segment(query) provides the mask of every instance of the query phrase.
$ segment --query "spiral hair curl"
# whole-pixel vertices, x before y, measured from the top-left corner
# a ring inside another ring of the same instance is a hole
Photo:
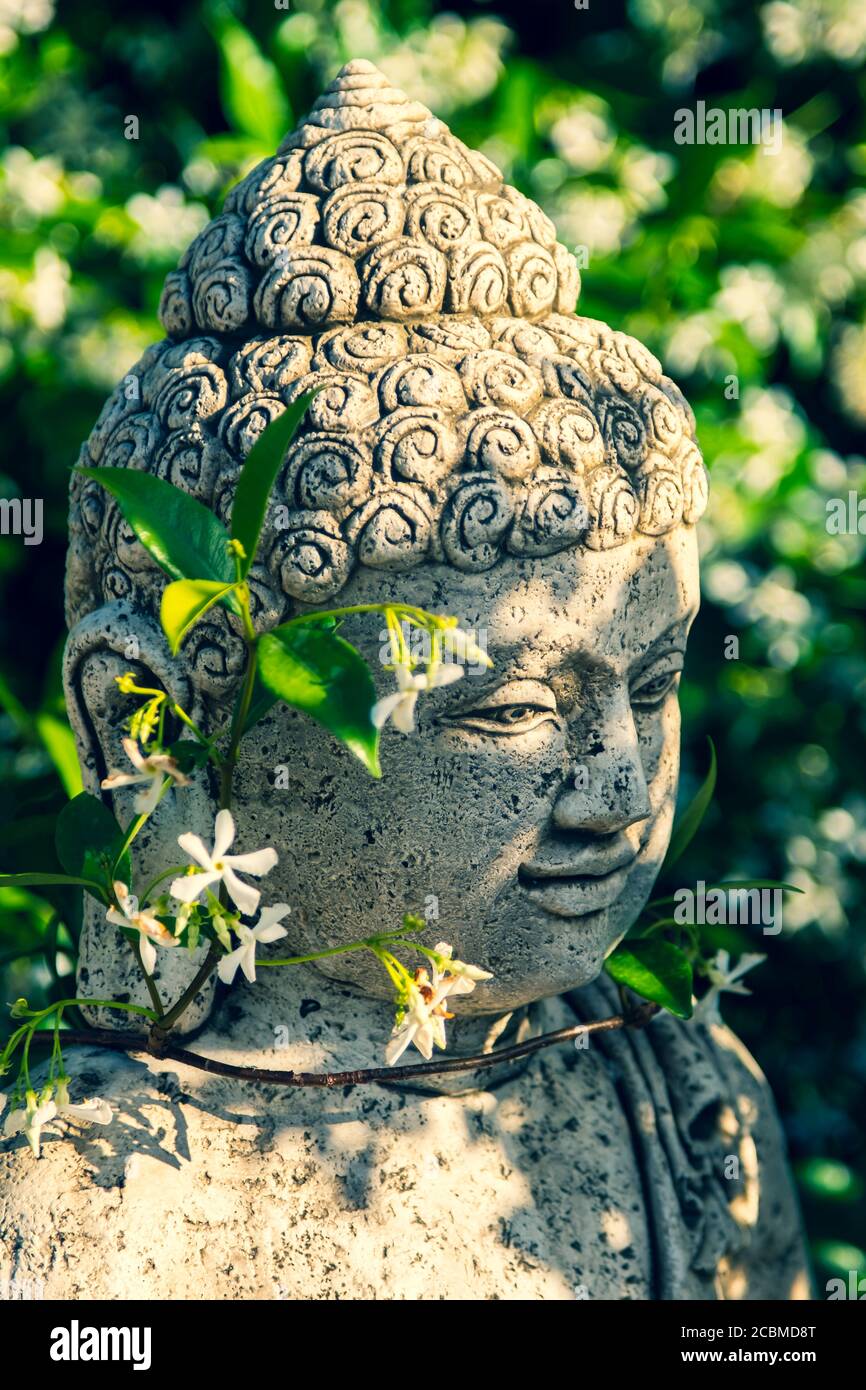
[[[199,234],[165,284],[159,313],[168,338],[148,350],[107,401],[82,452],[83,463],[146,469],[171,480],[228,519],[239,465],[264,427],[313,384],[321,387],[287,455],[250,582],[261,623],[278,622],[296,600],[317,603],[334,598],[358,564],[400,571],[431,560],[469,571],[486,571],[505,555],[537,557],[579,544],[600,550],[697,521],[706,504],[707,482],[688,403],[642,344],[600,322],[574,315],[580,272],[546,215],[504,180],[490,160],[464,146],[429,111],[394,88],[370,63],[349,63],[294,133],[230,192],[223,211]],[[103,602],[126,597],[155,611],[164,581],[99,486],[75,474],[67,596],[70,625]]]

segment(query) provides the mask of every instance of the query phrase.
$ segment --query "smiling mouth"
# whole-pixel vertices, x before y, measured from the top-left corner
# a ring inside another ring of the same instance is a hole
[[[534,872],[530,867],[521,866],[518,872],[518,880],[532,902],[553,915],[565,918],[583,917],[610,908],[623,892],[636,856],[608,873],[594,874],[566,874],[543,871]]]

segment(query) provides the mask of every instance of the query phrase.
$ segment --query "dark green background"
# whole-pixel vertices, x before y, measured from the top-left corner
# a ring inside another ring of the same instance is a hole
[[[683,685],[685,797],[704,771],[708,733],[720,752],[720,788],[703,830],[676,875],[682,885],[700,878],[775,876],[806,890],[787,906],[784,934],[740,943],[768,953],[749,1000],[727,998],[724,1009],[773,1082],[795,1162],[820,1280],[865,1265],[863,1086],[866,1078],[864,700],[866,685],[864,537],[827,535],[825,501],[866,487],[862,429],[866,418],[866,129],[863,98],[866,15],[861,0],[809,0],[767,6],[711,0],[592,0],[584,11],[563,0],[441,6],[425,0],[247,3],[110,6],[94,0],[21,0],[19,21],[0,21],[0,204],[5,232],[0,259],[0,404],[5,440],[2,493],[45,498],[46,534],[41,548],[0,537],[1,866],[12,869],[43,864],[54,815],[76,778],[58,687],[67,474],[108,390],[155,336],[160,281],[241,170],[273,147],[345,59],[366,55],[450,122],[458,136],[487,150],[514,183],[547,207],[567,244],[589,248],[580,309],[644,338],[690,395],[714,487],[703,531],[705,600]],[[32,895],[0,892],[0,998],[38,1000],[66,987],[75,905],[57,899],[64,922],[55,952],[50,908]],[[782,108],[786,138],[774,157],[748,147],[675,145],[675,110],[701,99],[713,106]],[[739,637],[739,660],[723,658],[726,636]],[[138,116],[139,140],[124,139],[126,116]]]

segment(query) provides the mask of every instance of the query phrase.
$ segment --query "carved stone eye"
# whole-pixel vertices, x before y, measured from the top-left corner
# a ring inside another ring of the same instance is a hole
[[[639,705],[653,705],[659,703],[672,687],[679,673],[675,671],[666,671],[654,677],[634,690],[632,694],[632,703]]]
[[[530,705],[513,705],[493,709],[481,712],[487,717],[507,725],[515,725],[523,723],[538,712],[538,708]]]
[[[548,706],[526,702],[520,703],[494,705],[465,711],[444,720],[445,723],[456,725],[476,732],[492,734],[517,734],[531,732],[543,723],[555,721],[557,712]]]

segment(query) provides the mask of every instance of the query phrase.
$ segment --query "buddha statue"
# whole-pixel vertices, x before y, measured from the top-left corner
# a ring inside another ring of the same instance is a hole
[[[602,965],[646,904],[670,837],[678,779],[678,682],[699,597],[696,527],[708,490],[689,405],[649,351],[629,336],[576,314],[579,268],[540,209],[366,61],[347,64],[297,129],[237,186],[167,279],[159,312],[166,334],[118,384],[82,451],[82,462],[148,470],[190,492],[227,521],[240,464],[265,426],[312,386],[320,387],[287,453],[250,581],[258,630],[333,604],[408,603],[457,617],[493,662],[422,698],[413,734],[385,728],[379,781],[314,721],[277,705],[242,745],[234,808],[243,842],[278,849],[267,895],[291,904],[284,947],[303,954],[398,927],[405,911],[421,913],[429,946],[443,939],[493,976],[453,1004],[448,1055],[476,1057],[550,1030],[619,1013],[619,998]],[[252,1084],[147,1057],[77,1046],[69,1069],[116,1108],[113,1125],[45,1141],[38,1165],[20,1145],[5,1146],[1,1273],[42,1281],[46,1297],[366,1299],[785,1299],[810,1296],[802,1234],[770,1091],[756,1064],[727,1028],[657,1015],[647,1027],[595,1035],[487,1069],[327,1091]],[[129,705],[114,679],[125,672],[171,693],[205,730],[219,729],[236,696],[244,649],[235,616],[214,608],[172,659],[157,620],[164,578],[102,487],[78,474],[72,478],[65,685],[88,791],[119,765]],[[182,1022],[197,1053],[240,1065],[326,1071],[381,1065],[392,1022],[390,984],[376,961],[359,951],[201,991]],[[206,770],[161,804],[136,843],[144,877],[178,862],[177,835],[209,832],[218,794]],[[90,903],[80,951],[79,994],[148,1001],[126,945]],[[380,621],[356,617],[345,626],[387,692]],[[155,976],[165,998],[177,997],[199,964],[185,951],[163,952]],[[123,824],[133,815],[130,791],[102,792]],[[118,1028],[117,1014],[93,1007],[90,1022]]]

